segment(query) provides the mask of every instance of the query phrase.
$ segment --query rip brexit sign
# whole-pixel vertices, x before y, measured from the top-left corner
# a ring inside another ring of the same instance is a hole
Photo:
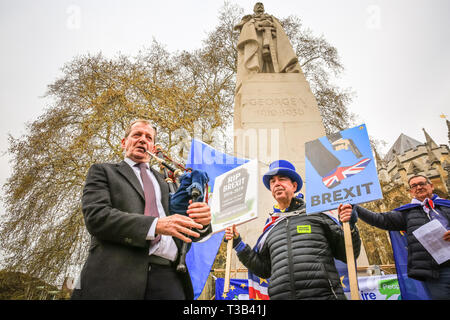
[[[210,204],[212,220],[211,221],[213,233],[219,232],[234,224],[238,225],[257,218],[258,208],[258,164],[257,160],[251,160],[246,163],[227,172],[215,178],[214,191],[210,200]]]
[[[219,221],[223,221],[234,214],[242,211],[246,209],[247,207],[245,203],[248,184],[249,174],[247,168],[241,167],[239,169],[230,173],[226,174],[221,185],[219,194],[220,198],[220,210],[216,218]]]
[[[340,203],[347,203],[354,204],[367,202],[383,198],[382,194],[366,126],[364,124],[326,136],[305,143],[306,198],[307,214],[336,209]]]

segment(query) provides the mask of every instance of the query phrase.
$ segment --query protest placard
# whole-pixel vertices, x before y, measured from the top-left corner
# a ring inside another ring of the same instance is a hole
[[[217,177],[215,181],[215,185],[213,194],[210,200],[210,204],[212,219],[211,221],[213,233],[219,232],[234,224],[238,225],[257,218],[258,210],[258,164],[257,160],[252,160],[240,166]]]
[[[356,127],[338,132],[312,141],[306,142],[305,147],[306,195],[307,213],[321,212],[337,208],[341,202],[354,204],[368,202],[382,198],[382,194],[366,126],[363,124]]]

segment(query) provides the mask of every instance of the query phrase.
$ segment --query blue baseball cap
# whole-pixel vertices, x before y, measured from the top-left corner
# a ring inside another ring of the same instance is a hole
[[[295,167],[289,161],[285,160],[279,160],[272,162],[269,166],[269,170],[263,177],[263,182],[266,188],[270,190],[270,180],[273,176],[280,175],[289,177],[293,181],[297,183],[297,188],[295,192],[297,192],[301,190],[303,183],[301,178],[299,174],[295,171]]]

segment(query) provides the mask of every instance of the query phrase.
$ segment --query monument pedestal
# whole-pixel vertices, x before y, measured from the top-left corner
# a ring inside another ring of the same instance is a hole
[[[262,176],[268,171],[269,163],[281,159],[291,161],[302,178],[304,183],[300,192],[305,194],[307,187],[305,180],[305,142],[313,140],[326,135],[317,103],[308,83],[302,73],[258,73],[250,76],[243,81],[235,97],[234,120],[234,153],[236,157],[252,159],[259,159],[259,207],[258,218],[238,227],[239,232],[246,243],[253,247],[261,234],[266,220],[273,209],[275,202],[270,191],[265,188],[262,182]],[[358,266],[368,266],[368,261],[362,244],[361,254],[357,260]],[[234,257],[234,269],[243,267],[236,257]],[[239,277],[247,278],[242,273]]]
[[[235,97],[234,122],[234,148],[235,156],[243,158],[258,159],[260,172],[259,185],[259,218],[239,227],[239,231],[244,237],[246,242],[253,246],[261,233],[265,222],[275,203],[270,191],[266,189],[262,183],[262,175],[268,171],[269,164],[273,161],[281,159],[291,161],[304,181],[305,176],[304,149],[304,142],[326,135],[322,122],[317,103],[305,78],[302,73],[258,73],[250,76],[243,81]],[[305,183],[301,192],[305,192]]]

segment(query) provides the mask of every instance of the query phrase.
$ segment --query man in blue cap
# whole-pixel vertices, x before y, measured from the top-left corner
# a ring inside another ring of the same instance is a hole
[[[346,257],[343,230],[329,215],[321,213],[306,215],[305,203],[301,196],[294,195],[302,189],[302,179],[290,162],[285,160],[278,160],[270,164],[269,170],[263,177],[263,183],[271,192],[276,202],[274,209],[266,223],[263,232],[253,250],[243,242],[235,226],[226,229],[226,240],[233,239],[233,246],[240,261],[253,273],[262,278],[270,278],[268,291],[270,299],[346,299],[341,284],[334,262],[334,258],[346,262]],[[355,257],[359,255],[361,242],[358,231],[353,221],[350,221]]]

